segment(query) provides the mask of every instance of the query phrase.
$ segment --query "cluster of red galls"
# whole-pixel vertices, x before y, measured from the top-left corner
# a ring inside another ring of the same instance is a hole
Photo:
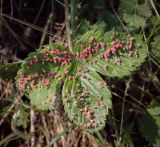
[[[107,59],[111,56],[109,55],[115,55],[117,53],[117,49],[122,48],[123,48],[123,44],[122,41],[118,40],[119,41],[112,41],[111,44],[112,47],[107,49],[105,53],[104,54],[104,58]]]
[[[105,47],[107,45],[104,43],[97,43],[95,38],[93,36],[88,42],[89,44],[86,48],[84,44],[81,44],[81,48],[84,49],[82,51],[77,53],[76,55],[76,59],[77,58],[83,59],[84,62],[87,62],[87,59],[93,56],[94,53],[98,52],[99,49],[100,51],[100,49]]]
[[[128,37],[125,41],[117,40],[107,44],[107,45],[104,43],[97,43],[95,38],[93,37],[85,44],[89,44],[86,46],[83,44],[81,44],[82,51],[78,52],[76,55],[72,55],[69,51],[61,51],[58,49],[52,49],[50,50],[42,49],[40,55],[34,55],[31,61],[29,61],[29,65],[34,65],[32,64],[40,63],[43,65],[50,63],[57,64],[61,66],[63,66],[70,63],[74,58],[78,58],[83,59],[84,62],[87,62],[87,59],[93,56],[93,54],[98,52],[100,49],[104,49],[109,45],[110,47],[106,49],[106,51],[102,54],[98,55],[98,59],[95,58],[93,61],[89,61],[89,65],[90,64],[94,63],[103,58],[103,59],[107,59],[112,55],[118,55],[118,49],[127,50],[129,55],[129,56],[133,56],[135,53],[137,56],[137,52],[132,50],[132,48],[134,44],[134,37]],[[23,73],[20,74],[19,84],[22,89],[25,89],[27,84],[26,84],[25,80],[29,82],[30,82],[31,89],[36,83],[37,82],[33,79],[39,78],[41,76],[37,73],[36,73],[29,75],[25,78]],[[42,82],[38,83],[41,88],[44,83],[46,86],[49,85],[49,81],[43,77]],[[121,63],[121,60],[118,58],[117,58],[114,63],[118,65],[122,64]],[[54,73],[55,78],[58,78],[60,75]],[[43,60],[41,59],[40,58],[41,54],[43,56]],[[53,77],[52,73],[46,72],[52,75]],[[138,47],[141,45],[137,45]],[[43,72],[42,75],[44,74]]]
[[[44,49],[41,51],[45,59],[44,61],[46,61],[48,64],[48,62],[56,64],[61,64],[59,65],[64,66],[66,64],[70,63],[72,60],[72,55],[67,51],[61,51],[57,49],[52,49],[50,53],[52,54],[50,56],[49,53],[45,50],[47,49]],[[42,62],[42,64],[46,63],[44,62]],[[54,56],[54,57],[51,56],[55,55]]]
[[[19,77],[18,82],[19,86],[23,89],[27,89],[30,90],[35,87],[36,83],[37,85],[37,81],[40,77],[41,79],[42,80],[38,82],[38,87],[40,87],[40,88],[44,86],[45,84],[45,86],[49,86],[50,84],[50,80],[46,77],[51,77],[55,78],[56,77],[57,79],[57,75],[56,73],[52,71],[48,71],[48,72],[43,69],[41,72],[42,73],[37,73],[29,74],[29,75],[25,77],[23,72],[20,73],[20,79]]]

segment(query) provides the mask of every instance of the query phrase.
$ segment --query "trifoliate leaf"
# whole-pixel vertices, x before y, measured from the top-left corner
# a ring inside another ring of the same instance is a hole
[[[144,28],[146,26],[146,22],[149,17],[151,16],[152,12],[149,6],[146,4],[145,3],[140,5],[138,4],[138,0],[121,0],[120,8],[124,11],[122,12],[123,20],[131,27],[136,27],[134,28],[139,29],[140,27]]]

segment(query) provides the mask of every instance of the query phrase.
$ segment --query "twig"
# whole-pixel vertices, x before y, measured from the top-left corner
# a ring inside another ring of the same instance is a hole
[[[157,10],[153,1],[154,0],[149,0],[151,5],[153,8],[159,20],[160,20],[160,16]]]
[[[112,92],[112,94],[123,100],[126,100],[124,101],[131,105],[137,108],[138,108],[138,109],[143,111],[144,109],[139,106],[138,106],[135,104],[125,99],[122,99],[124,98],[120,96],[116,93],[114,92]],[[142,105],[141,104],[138,100],[137,102],[136,99],[130,95],[127,96],[129,96],[136,102],[139,103],[137,104],[143,106],[145,109],[145,107],[146,106]],[[134,98],[135,99],[133,99],[133,98]]]
[[[53,16],[51,22],[50,20],[49,30],[52,34],[53,28],[53,23],[54,19],[53,21],[54,17]],[[51,0],[51,12],[54,16],[54,0]],[[52,42],[52,40],[53,36],[50,36],[49,39],[49,46]]]
[[[41,4],[40,8],[37,15],[36,16],[36,17],[33,22],[34,25],[37,21],[41,13],[44,6],[46,0],[43,0]]]
[[[0,147],[2,145],[10,142],[11,139],[12,141],[12,138],[16,137],[16,134],[14,133],[9,134],[7,137],[3,138],[5,139],[0,140]]]
[[[129,86],[130,88],[131,76],[127,82],[126,81],[126,86],[123,98],[122,109],[121,117],[120,130],[120,135],[119,144],[121,141],[121,136],[123,132],[123,127],[124,113],[125,99],[126,96],[128,92]]]
[[[3,15],[2,17],[3,5],[3,0],[1,0],[0,3],[1,7],[0,5],[0,37],[4,36],[3,35],[3,27],[2,23]]]
[[[44,126],[44,136],[45,134],[47,145],[49,143],[50,137],[50,133],[48,129],[47,125],[44,114],[40,114],[43,116],[41,116],[42,118],[42,122]]]
[[[72,125],[64,129],[64,131],[62,132],[54,138],[52,139],[50,143],[49,143],[44,147],[48,147],[52,146],[53,143],[57,141],[63,136],[70,130],[72,129],[74,125]]]
[[[11,13],[10,14],[12,18],[13,15],[13,5],[12,0],[10,0],[11,9]]]
[[[30,115],[30,125],[31,139],[31,147],[35,147],[35,124],[34,126],[35,118],[35,113],[33,107],[34,106],[31,106]]]
[[[43,32],[40,43],[39,49],[42,47],[45,37],[47,33],[47,30],[52,19],[53,15],[53,13],[51,12],[48,18],[47,22],[43,31]]]
[[[118,131],[115,119],[115,114],[113,108],[113,106],[111,110],[113,117],[113,124],[116,136],[116,140],[115,143],[117,146],[118,140]]]
[[[65,15],[66,27],[66,31],[68,43],[69,50],[72,54],[73,53],[72,44],[70,32],[70,28],[69,17],[69,11],[68,0],[64,0],[65,8]]]
[[[64,7],[66,6],[61,2],[59,0],[55,0],[56,2],[60,4]]]
[[[6,14],[2,13],[0,13],[1,16],[11,19],[22,24],[30,27],[41,32],[42,32],[43,28],[42,27],[38,27],[32,24],[21,20],[14,17],[12,17]],[[46,33],[48,35],[53,35],[55,34],[49,33],[47,30]]]
[[[117,18],[124,29],[125,30],[126,30],[128,34],[130,34],[129,30],[127,28],[123,23],[123,22],[115,10],[113,6],[113,2],[110,2],[111,7],[113,11],[113,12]]]

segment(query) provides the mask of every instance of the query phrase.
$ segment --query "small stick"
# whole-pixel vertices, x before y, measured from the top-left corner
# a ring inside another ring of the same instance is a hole
[[[129,30],[127,28],[123,23],[123,22],[115,10],[113,6],[113,5],[112,1],[110,4],[113,12],[117,18],[124,29],[125,30],[126,30],[128,34],[130,34]]]
[[[33,108],[33,106],[31,106],[30,115],[30,125],[31,139],[31,147],[35,147],[35,124],[34,126],[35,118],[35,112]]]
[[[126,86],[123,98],[122,109],[121,119],[120,126],[120,136],[118,144],[120,145],[121,139],[122,139],[121,136],[123,132],[123,127],[124,113],[125,103],[125,99],[128,94],[128,90],[130,86],[131,78],[131,76],[127,82],[126,81]]]

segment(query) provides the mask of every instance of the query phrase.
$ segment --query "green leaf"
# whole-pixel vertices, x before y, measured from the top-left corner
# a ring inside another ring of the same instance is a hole
[[[151,16],[152,12],[149,6],[145,3],[140,5],[138,4],[138,0],[121,0],[120,8],[124,11],[122,12],[123,20],[131,27],[136,27],[134,28],[139,29],[140,27],[144,28],[146,26],[146,22],[149,17]]]
[[[86,46],[87,45],[89,40],[94,36],[95,37],[97,41],[101,41],[102,38],[105,31],[105,28],[106,26],[104,22],[99,23],[101,22],[98,23],[92,26],[91,25],[89,29],[88,27],[88,31],[82,35],[80,36],[78,37],[80,38],[76,38],[74,48],[75,51],[78,52],[82,50],[81,46],[84,42]]]
[[[137,35],[131,36],[128,35],[124,33],[120,33],[112,31],[111,32],[107,32],[105,33],[101,32],[102,37],[99,36],[97,39],[96,35],[92,36],[88,37],[86,41],[83,40],[83,37],[86,37],[85,34],[81,37],[81,39],[78,43],[83,45],[84,46],[76,45],[79,49],[79,53],[78,54],[79,58],[76,59],[80,65],[80,66],[84,66],[90,69],[107,76],[113,77],[117,77],[121,78],[125,76],[130,75],[133,71],[137,70],[144,61],[147,56],[148,52],[144,43],[143,42],[141,37]],[[111,50],[107,59],[105,56],[107,50],[110,50],[114,48],[116,53],[112,53],[112,51]],[[116,48],[116,50],[113,44],[114,43],[118,45],[119,43],[121,46]],[[91,52],[87,53],[87,50],[93,50],[93,52]],[[89,41],[93,38],[94,38],[93,42]],[[88,54],[88,57],[86,57],[86,54]],[[131,45],[129,48],[129,44]],[[95,33],[96,34],[96,30]]]
[[[147,110],[149,114],[153,116],[160,115],[160,106],[155,106],[157,107],[148,108]]]
[[[17,127],[23,126],[23,128],[27,128],[27,124],[29,123],[29,118],[28,120],[29,114],[23,109],[18,110],[16,113],[14,113],[12,121],[14,121],[14,123],[15,123]]]
[[[155,120],[151,115],[147,114],[143,115],[139,121],[139,126],[140,132],[141,132],[143,137],[152,144],[155,144],[156,143],[156,139],[160,137],[158,134],[158,130],[159,130],[158,126],[156,124]]]
[[[6,80],[13,80],[16,76],[17,72],[19,69],[22,62],[21,61],[19,62],[9,63],[4,65],[0,65],[0,78]]]
[[[110,98],[111,98],[111,94],[107,87],[105,83],[101,78],[96,72],[87,70],[83,70],[80,74],[78,73],[74,76],[69,77],[65,80],[62,93],[62,98],[65,110],[70,120],[74,122],[77,125],[86,130],[90,132],[94,132],[99,130],[103,128],[105,125],[106,117],[108,113],[108,108],[109,110],[112,106]]]
[[[143,5],[138,5],[136,9],[138,14],[138,15],[148,18],[152,15],[152,10],[151,12],[150,7],[145,4],[141,4]]]
[[[132,13],[135,8],[136,7],[138,3],[137,4],[137,0],[121,0],[120,8],[126,12],[124,13]]]
[[[159,146],[160,138],[160,132],[159,134],[160,130],[160,106],[157,106],[149,108],[147,110],[148,113],[145,113],[141,118],[139,121],[139,127],[143,137],[152,144],[156,147],[158,144]]]
[[[52,102],[56,102],[57,98],[57,92],[57,86],[59,86],[60,81],[65,77],[69,70],[70,66],[70,62],[72,58],[71,54],[67,51],[66,52],[64,47],[60,45],[46,45],[48,46],[44,46],[44,48],[35,52],[29,54],[28,58],[25,59],[20,69],[16,78],[17,83],[16,83],[18,88],[22,90],[28,93],[29,93],[30,99],[32,104],[36,106],[38,109],[43,110],[55,108],[55,106]]]
[[[123,15],[123,19],[127,24],[128,22],[129,26],[134,27],[138,29],[141,27],[144,28],[146,25],[146,19],[142,17],[135,14],[125,14]]]
[[[157,58],[160,59],[160,42],[159,44],[160,40],[160,36],[156,35],[158,36],[155,36],[153,40],[154,40],[151,44],[151,48],[152,46],[151,50],[151,54],[152,56]]]
[[[31,101],[32,105],[36,106],[37,109],[42,110],[52,110],[56,108],[60,105],[60,100],[59,87],[58,83],[59,85],[59,80],[55,79],[51,82],[52,84],[50,86],[41,88],[35,88],[29,93],[29,97]]]

